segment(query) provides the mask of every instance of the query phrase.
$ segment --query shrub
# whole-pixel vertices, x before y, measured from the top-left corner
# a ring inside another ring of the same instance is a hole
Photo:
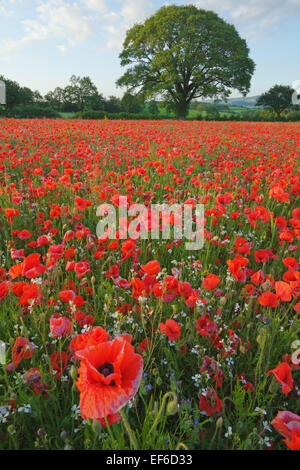
[[[39,105],[31,104],[29,105],[19,105],[14,107],[10,110],[4,110],[3,114],[5,117],[20,118],[58,118],[59,114],[54,110],[50,107]]]

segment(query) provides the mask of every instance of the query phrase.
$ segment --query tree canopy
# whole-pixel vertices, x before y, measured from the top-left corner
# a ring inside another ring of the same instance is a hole
[[[38,91],[33,91],[27,87],[22,87],[16,82],[12,80],[6,79],[4,76],[0,75],[0,81],[5,83],[6,91],[6,108],[11,109],[15,106],[22,104],[32,104],[41,100],[42,100],[42,97]]]
[[[227,23],[213,12],[197,8],[191,5],[187,6],[174,6],[164,6],[142,24],[137,24],[127,31],[122,51],[119,56],[121,60],[121,66],[130,66],[117,82],[117,86],[126,86],[129,91],[135,90],[146,98],[161,96],[164,100],[176,113],[178,117],[186,117],[190,102],[194,99],[200,97],[218,97],[225,99],[229,96],[232,89],[236,89],[245,95],[249,91],[251,78],[255,68],[255,64],[249,56],[249,50],[245,40],[240,37],[234,26]]]
[[[259,97],[256,103],[257,106],[265,106],[271,108],[279,118],[283,111],[292,107],[292,95],[295,91],[289,86],[279,85],[275,85],[266,92]]]

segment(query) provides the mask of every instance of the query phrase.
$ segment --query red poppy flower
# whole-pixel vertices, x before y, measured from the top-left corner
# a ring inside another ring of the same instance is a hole
[[[167,319],[165,323],[166,324],[162,323],[159,324],[159,328],[161,332],[165,333],[170,341],[175,341],[180,337],[181,333],[181,328],[179,324],[175,321],[171,319]]]
[[[51,354],[50,358],[51,366],[54,371],[57,371],[56,376],[58,380],[61,378],[61,374],[65,369],[67,365],[68,356],[66,352],[62,351],[56,351]]]
[[[19,239],[24,240],[31,238],[32,235],[28,230],[24,229],[20,231],[19,232],[17,236]]]
[[[27,370],[23,377],[25,382],[26,383],[32,386],[33,390],[39,395],[48,396],[48,393],[46,392],[47,388],[48,387],[44,384],[40,383],[41,376],[40,371],[38,368],[34,368]]]
[[[78,335],[73,338],[71,343],[69,347],[72,354],[79,351],[98,344],[103,342],[107,342],[109,339],[109,335],[102,327],[96,326],[91,330],[84,333]]]
[[[59,292],[59,297],[62,301],[63,302],[69,302],[75,299],[75,295],[74,291],[70,290],[63,290]]]
[[[135,353],[131,344],[118,336],[113,341],[101,343],[93,347],[89,347],[76,353],[77,358],[80,360],[80,366],[78,370],[79,377],[76,384],[80,392],[80,404],[81,414],[84,419],[89,418],[98,420],[102,420],[106,417],[114,415],[134,396],[138,389],[141,381],[143,366],[143,357]]]
[[[19,216],[20,214],[19,210],[15,209],[7,208],[5,209],[4,210],[5,214],[4,214],[9,224],[13,224],[14,220],[13,219],[14,216]]]
[[[202,373],[207,372],[210,376],[214,375],[214,379],[217,387],[221,387],[223,379],[225,374],[223,372],[220,368],[217,361],[215,359],[208,356],[204,356],[203,362],[201,367],[200,370],[201,375]]]
[[[67,335],[72,333],[73,331],[73,326],[71,321],[66,317],[62,316],[59,314],[54,314],[50,319],[50,331],[54,337],[61,337],[67,334]]]
[[[14,344],[12,354],[12,362],[6,366],[6,371],[11,372],[15,370],[19,364],[22,358],[27,359],[31,358],[33,354],[35,349],[32,343],[29,342],[27,338],[23,337],[17,337]]]
[[[82,261],[78,263],[77,262],[74,266],[74,269],[77,274],[78,279],[80,279],[88,273],[90,272],[90,268],[89,263],[88,261]]]
[[[31,279],[40,275],[46,271],[47,270],[46,266],[40,264],[40,256],[42,256],[38,253],[32,253],[32,254],[25,258],[24,259],[23,263],[20,263],[24,266],[23,267],[22,275],[28,278],[29,279]]]
[[[289,194],[286,192],[284,190],[280,185],[279,183],[273,183],[269,192],[269,196],[279,201],[280,202],[285,202],[289,203]]]
[[[279,364],[276,368],[267,372],[267,375],[274,374],[275,377],[278,383],[279,382],[282,386],[282,392],[285,394],[289,393],[293,388],[294,386],[294,382],[292,377],[291,368],[289,364],[285,362]]]
[[[151,348],[151,341],[149,339],[145,338],[140,342],[140,343],[137,348],[137,349],[140,354],[143,354],[146,350]]]
[[[300,450],[300,431],[296,430],[298,429],[293,429],[292,432],[291,439],[290,441],[284,440],[283,440],[286,444],[291,450]]]
[[[122,259],[126,259],[134,255],[134,249],[136,245],[136,241],[134,240],[128,239],[122,243],[121,249],[122,253]]]
[[[147,274],[150,275],[158,274],[161,270],[161,268],[159,262],[156,260],[152,260],[154,261],[150,261],[145,265],[141,265],[142,270]]]
[[[21,305],[28,306],[30,301],[31,304],[32,300],[34,300],[34,304],[39,304],[41,300],[42,294],[41,288],[34,283],[30,283],[32,284],[23,284],[22,291],[19,302],[18,301],[17,305]]]
[[[77,208],[79,210],[85,210],[87,207],[92,206],[92,202],[88,200],[86,200],[80,197],[76,196],[74,200]]]
[[[290,285],[285,282],[281,281],[279,281],[275,283],[276,296],[277,295],[280,299],[282,301],[290,301],[292,297],[291,293],[292,291]]]
[[[214,274],[208,274],[203,280],[202,285],[204,289],[208,290],[212,290],[216,288],[220,281],[220,277]]]
[[[0,300],[1,300],[6,297],[9,291],[9,288],[7,282],[4,282],[0,283]]]
[[[257,300],[261,305],[266,306],[277,307],[279,299],[277,295],[271,292],[264,292]]]
[[[283,436],[288,439],[291,439],[293,429],[297,430],[300,435],[300,416],[297,415],[289,411],[279,411],[274,419],[271,423],[276,430]]]
[[[222,400],[220,399],[215,390],[212,386],[211,390],[202,393],[200,399],[199,406],[200,410],[205,412],[208,416],[212,416],[218,413],[222,410],[223,404]]]

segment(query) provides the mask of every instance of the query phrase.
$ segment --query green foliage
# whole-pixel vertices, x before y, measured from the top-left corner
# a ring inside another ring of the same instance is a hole
[[[102,95],[98,92],[97,88],[93,83],[89,77],[78,77],[74,75],[70,77],[70,85],[66,86],[63,91],[63,100],[65,105],[64,108],[66,110],[77,110],[82,111],[85,109],[89,109],[98,110],[103,108],[104,104],[104,100]]]
[[[271,89],[260,96],[257,101],[256,106],[265,106],[272,109],[276,114],[279,118],[285,110],[289,109],[292,105],[292,95],[294,91],[290,86],[278,85],[274,85]]]
[[[105,119],[138,120],[161,119],[168,119],[168,116],[159,116],[147,114],[131,113],[126,112],[112,113],[108,113],[104,111],[99,111],[87,110],[83,112],[76,115],[77,118],[88,119]]]
[[[122,66],[130,66],[124,74],[117,82],[117,86],[126,86],[130,91],[136,90],[146,98],[158,95],[163,96],[165,103],[174,110],[177,116],[185,118],[191,101],[198,97],[210,97],[219,96],[224,98],[230,94],[230,90],[234,88],[245,94],[249,91],[251,77],[254,71],[255,64],[249,57],[249,51],[245,40],[241,39],[234,26],[227,23],[211,11],[207,11],[191,6],[178,6],[163,7],[142,24],[137,24],[128,30],[120,57]]]
[[[286,114],[286,117],[285,115],[287,121],[296,121],[294,122],[298,121],[299,123],[300,119],[300,111],[296,111],[296,110],[294,111],[290,111],[290,112]]]
[[[21,118],[56,118],[60,117],[58,113],[52,108],[48,106],[43,106],[38,104],[29,104],[19,105],[14,107],[8,111],[4,112],[6,117]]]
[[[139,113],[142,109],[142,100],[138,97],[128,92],[126,92],[123,97],[121,101],[122,106],[123,110],[127,113]]]
[[[6,102],[5,109],[11,110],[13,108],[19,105],[29,105],[42,100],[42,97],[38,91],[33,91],[27,87],[22,87],[16,82],[8,79],[1,75],[0,76],[0,81],[3,81],[5,83],[6,91]]]
[[[61,87],[57,87],[52,91],[48,92],[45,96],[46,103],[47,103],[54,109],[59,110],[63,110],[64,106],[64,102],[65,96],[64,91]]]
[[[159,108],[157,102],[155,100],[151,100],[148,104],[148,110],[150,114],[155,115],[159,114]]]
[[[109,98],[105,100],[104,105],[105,112],[106,111],[110,113],[118,113],[122,111],[122,106],[120,98],[116,97],[112,95],[113,96],[109,96]]]

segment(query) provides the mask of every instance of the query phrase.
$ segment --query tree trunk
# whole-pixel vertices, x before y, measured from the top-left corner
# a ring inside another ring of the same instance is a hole
[[[188,103],[184,98],[179,101],[175,103],[175,110],[177,118],[180,119],[185,120],[188,114],[189,108],[189,101]]]

